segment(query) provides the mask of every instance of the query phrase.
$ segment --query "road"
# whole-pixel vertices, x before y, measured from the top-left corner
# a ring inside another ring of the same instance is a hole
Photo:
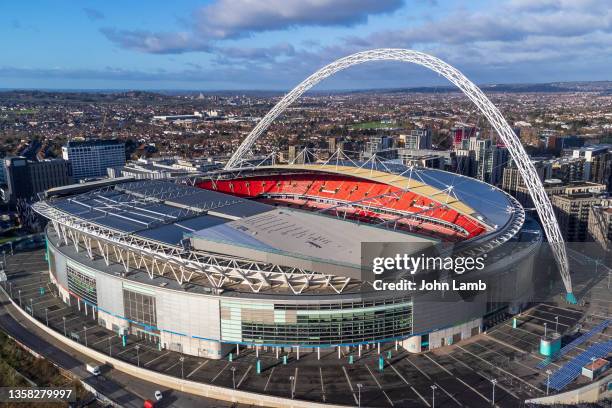
[[[100,377],[93,377],[85,369],[85,362],[90,359],[83,355],[50,337],[27,320],[21,316],[5,295],[0,290],[0,329],[9,334],[19,341],[37,352],[64,369],[69,371],[86,382],[117,403],[125,407],[138,408],[143,407],[143,399],[153,399],[155,390],[160,389],[165,396],[158,406],[163,407],[175,406],[188,408],[205,407],[232,407],[232,403],[200,397],[174,390],[161,388],[157,385],[134,377],[114,369],[106,370]]]

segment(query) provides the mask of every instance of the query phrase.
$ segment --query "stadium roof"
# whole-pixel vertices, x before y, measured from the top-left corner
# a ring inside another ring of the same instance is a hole
[[[366,164],[349,161],[340,161],[336,163],[322,164],[318,163],[263,166],[239,169],[242,173],[251,170],[259,170],[296,171],[305,170],[339,174],[366,179],[395,186],[400,188],[409,190],[442,203],[455,210],[489,226],[491,230],[502,227],[511,221],[512,215],[510,209],[513,205],[505,192],[497,188],[473,178],[435,169],[416,167],[410,168],[402,164],[391,162],[370,162]]]
[[[343,272],[345,276],[359,278],[361,266],[361,244],[367,242],[398,242],[411,243],[410,247],[416,251],[434,244],[437,240],[368,225],[287,208],[279,208],[223,224],[218,224],[193,233],[192,244],[194,248],[252,259],[257,261],[288,265],[309,270],[331,273]]]
[[[53,207],[72,215],[104,227],[171,245],[178,245],[185,235],[215,225],[272,210],[272,206],[193,187],[160,181],[145,181],[118,184],[111,188],[97,190],[82,194],[54,200]]]

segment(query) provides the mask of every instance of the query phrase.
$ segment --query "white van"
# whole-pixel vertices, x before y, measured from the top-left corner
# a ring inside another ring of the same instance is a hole
[[[87,363],[86,366],[86,370],[90,373],[95,376],[99,376],[101,374],[100,365],[99,365],[96,363]]]

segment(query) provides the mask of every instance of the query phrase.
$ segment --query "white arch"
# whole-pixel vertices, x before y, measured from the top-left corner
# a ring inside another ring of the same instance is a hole
[[[322,68],[307,78],[281,99],[258,123],[232,156],[226,165],[225,169],[236,168],[257,139],[283,111],[306,91],[324,79],[351,66],[371,61],[390,60],[414,63],[427,68],[443,76],[456,86],[478,107],[498,133],[508,149],[531,195],[559,267],[569,301],[576,302],[573,294],[565,245],[550,201],[534,168],[520,141],[499,111],[477,86],[464,76],[460,71],[436,57],[418,51],[403,49],[376,49],[357,53],[341,58]]]

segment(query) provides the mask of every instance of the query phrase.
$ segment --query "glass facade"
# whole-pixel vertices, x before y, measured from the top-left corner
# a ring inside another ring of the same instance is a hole
[[[46,240],[46,248],[47,260],[49,267],[50,274],[55,278],[57,279],[57,273],[56,266],[55,253],[50,247],[48,240]]]
[[[67,271],[68,287],[70,291],[91,304],[97,305],[97,295],[95,275],[83,269],[77,269],[78,267],[71,264],[67,264],[66,271]]]
[[[154,296],[149,295],[130,290],[123,288],[123,296],[125,311],[125,317],[133,321],[141,323],[145,325],[155,327],[157,326],[156,311],[156,304]]]
[[[227,341],[274,345],[291,345],[314,346],[361,343],[410,335],[412,331],[412,302],[406,299],[388,299],[374,302],[350,302],[339,304],[316,304],[308,305],[260,303],[231,300],[221,300],[221,330],[222,340]]]

